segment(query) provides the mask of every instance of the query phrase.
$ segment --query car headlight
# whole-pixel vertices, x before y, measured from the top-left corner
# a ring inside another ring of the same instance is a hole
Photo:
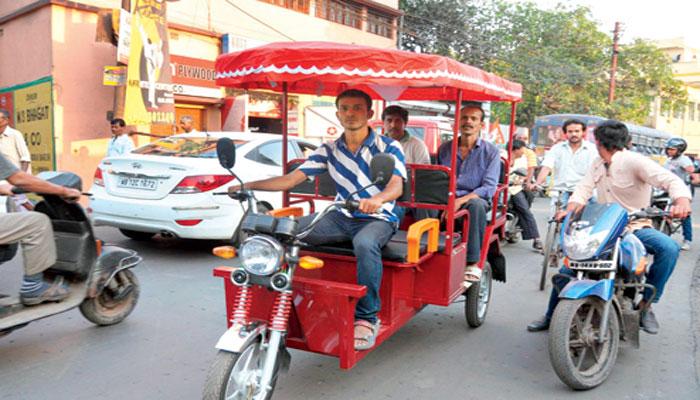
[[[571,260],[584,260],[592,258],[600,247],[603,242],[606,238],[609,232],[608,230],[597,232],[592,235],[593,226],[579,230],[575,230],[569,234],[564,235],[563,247],[566,254]]]
[[[272,274],[278,270],[284,261],[284,249],[278,241],[270,237],[261,235],[257,235],[249,238],[244,241],[239,251],[243,268],[251,274],[263,276]]]

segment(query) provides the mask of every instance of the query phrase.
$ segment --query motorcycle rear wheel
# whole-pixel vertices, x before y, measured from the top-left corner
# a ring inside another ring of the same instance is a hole
[[[220,350],[217,354],[208,374],[203,393],[203,400],[248,399],[257,399],[256,394],[259,390],[258,386],[261,378],[265,353],[261,348],[261,341],[257,340],[251,343],[240,352],[236,353]],[[265,397],[266,400],[271,398],[275,388],[277,379],[277,373],[274,374],[270,385],[272,389]],[[274,371],[278,372],[279,357]]]
[[[555,372],[562,381],[574,390],[586,390],[596,387],[605,381],[612,371],[618,355],[620,330],[617,315],[612,306],[609,313],[606,340],[599,344],[597,338],[600,333],[600,325],[605,304],[602,300],[594,297],[588,297],[583,299],[569,300],[561,300],[554,312],[549,331],[549,351],[550,361]]]
[[[124,320],[133,310],[137,304],[140,292],[139,283],[134,273],[131,270],[127,269],[117,273],[114,279],[118,286],[118,290],[114,292],[109,287],[105,287],[96,297],[86,299],[80,304],[79,308],[83,316],[91,322],[101,326],[106,326],[116,324]],[[125,293],[119,291],[129,291]]]

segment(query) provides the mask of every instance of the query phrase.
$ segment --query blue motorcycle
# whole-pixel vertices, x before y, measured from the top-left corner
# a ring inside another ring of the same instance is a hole
[[[598,386],[609,376],[616,361],[620,340],[628,341],[638,349],[641,311],[639,306],[644,290],[650,287],[655,293],[655,288],[646,282],[646,268],[649,263],[647,252],[640,240],[627,229],[628,223],[636,219],[663,216],[668,213],[658,209],[650,208],[630,214],[618,204],[590,204],[577,214],[570,213],[564,220],[560,238],[565,264],[574,275],[557,274],[552,281],[570,280],[558,295],[560,299],[551,320],[548,346],[551,364],[561,380],[573,389],[584,390]]]

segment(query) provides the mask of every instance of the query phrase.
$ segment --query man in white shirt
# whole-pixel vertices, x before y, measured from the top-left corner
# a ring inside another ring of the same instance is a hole
[[[578,183],[585,175],[598,155],[596,147],[584,138],[586,127],[584,122],[574,119],[565,121],[562,128],[568,140],[556,144],[545,154],[541,170],[534,184],[530,185],[530,189],[534,190],[535,186],[542,185],[549,173],[553,171],[553,183],[552,204],[556,203],[557,195],[561,198],[564,207],[570,195]]]
[[[27,145],[21,132],[9,126],[10,120],[10,112],[4,109],[0,109],[0,153],[10,162],[23,172],[30,173],[31,154],[28,149]],[[13,199],[18,210],[22,208],[29,210],[33,210],[33,205],[24,194],[20,195],[14,195]]]
[[[180,118],[180,126],[184,132],[185,133],[195,133],[199,132],[194,128],[194,121],[192,117],[190,116],[185,115]]]
[[[116,118],[111,121],[111,126],[112,138],[109,142],[106,157],[118,156],[127,154],[134,149],[133,141],[130,139],[126,131],[126,125],[124,119]]]

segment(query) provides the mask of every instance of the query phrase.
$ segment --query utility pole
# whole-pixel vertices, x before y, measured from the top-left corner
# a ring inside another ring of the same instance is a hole
[[[613,48],[611,66],[610,79],[609,90],[608,103],[610,104],[614,101],[615,87],[615,79],[617,67],[617,63],[619,48],[620,22],[616,22],[613,34]]]

